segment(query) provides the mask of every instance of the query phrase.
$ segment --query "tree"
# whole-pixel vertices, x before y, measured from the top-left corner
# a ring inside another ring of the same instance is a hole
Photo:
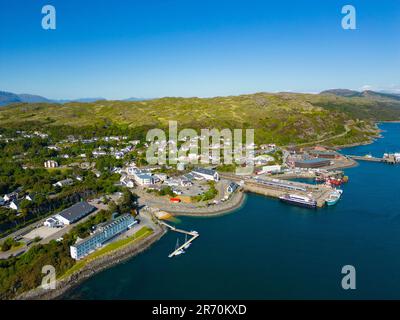
[[[131,209],[135,208],[137,205],[137,200],[138,198],[136,194],[131,193],[128,189],[124,189],[121,202],[119,205],[119,212],[122,213],[127,213],[131,211]]]
[[[119,208],[117,204],[115,202],[111,200],[108,205],[109,210],[111,213],[118,212],[119,212]]]
[[[1,250],[4,252],[10,250],[12,246],[12,241],[11,241],[12,239],[11,238],[7,238],[2,244],[1,246]]]

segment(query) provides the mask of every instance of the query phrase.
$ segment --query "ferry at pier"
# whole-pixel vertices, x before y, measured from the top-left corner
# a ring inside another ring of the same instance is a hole
[[[279,199],[284,202],[295,205],[308,208],[316,208],[317,206],[317,201],[309,197],[293,194],[286,194],[281,196],[280,195]]]

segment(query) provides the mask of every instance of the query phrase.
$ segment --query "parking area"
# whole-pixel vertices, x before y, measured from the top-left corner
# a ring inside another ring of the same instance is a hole
[[[201,194],[209,190],[209,185],[204,181],[200,182],[195,182],[193,185],[189,186],[178,186],[173,188],[173,189],[182,192],[182,195],[191,197],[192,196],[196,196]]]
[[[62,228],[54,228],[45,226],[41,226],[41,227],[35,229],[30,232],[24,236],[25,239],[32,240],[38,237],[42,238],[40,239],[45,239],[57,233],[64,228],[65,228],[65,226]]]

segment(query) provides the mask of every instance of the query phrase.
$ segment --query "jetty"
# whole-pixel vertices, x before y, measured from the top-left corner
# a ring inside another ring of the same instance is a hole
[[[276,179],[267,177],[263,178],[251,176],[249,177],[241,177],[225,173],[220,175],[221,177],[235,181],[242,181],[242,191],[259,194],[274,198],[279,198],[279,197],[289,193],[310,197],[317,201],[317,207],[319,208],[323,207],[332,190],[332,188],[322,184],[312,184],[282,179]]]
[[[346,155],[347,157],[352,159],[355,160],[362,161],[379,162],[391,164],[393,164],[397,163],[396,159],[393,157],[382,158],[370,156],[364,156],[350,155]]]
[[[171,225],[170,225],[163,221],[159,221],[160,224],[165,226],[171,230],[176,232],[192,236],[185,242],[185,243],[177,248],[171,253],[167,256],[170,257],[170,258],[177,255],[178,252],[186,248],[187,248],[188,245],[200,236],[198,232],[196,231],[188,231],[181,229],[179,229]]]
[[[255,180],[252,179],[245,182],[244,187],[245,191],[259,194],[270,197],[277,198],[286,194],[290,193],[313,198],[317,203],[317,207],[320,208],[325,205],[325,201],[329,195],[332,190],[331,188],[323,185],[314,185],[296,182],[277,181],[273,181],[263,180],[259,179]]]

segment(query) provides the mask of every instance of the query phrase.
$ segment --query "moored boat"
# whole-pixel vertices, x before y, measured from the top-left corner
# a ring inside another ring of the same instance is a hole
[[[331,192],[326,200],[326,204],[329,206],[335,205],[340,199],[341,196],[343,192],[341,189],[335,189],[335,190]]]
[[[187,244],[184,245],[184,249],[188,249],[190,247],[191,243],[189,241],[188,243],[187,234],[185,234],[185,243]]]
[[[316,208],[317,206],[317,201],[309,197],[293,194],[286,194],[281,196],[280,195],[279,199],[284,202],[295,205],[308,208]]]
[[[179,238],[177,238],[177,242],[175,247],[175,251],[170,255],[168,256],[171,257],[183,254],[184,253],[186,252],[182,249],[179,249],[178,251],[179,245]]]

